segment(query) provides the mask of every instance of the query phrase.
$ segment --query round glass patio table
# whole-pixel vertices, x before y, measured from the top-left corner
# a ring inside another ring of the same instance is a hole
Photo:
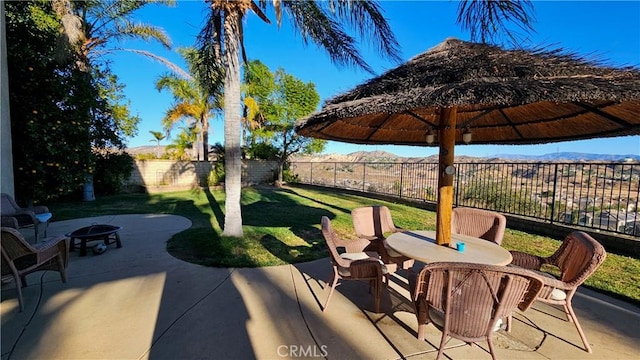
[[[405,256],[425,263],[438,262],[462,262],[495,265],[508,265],[513,260],[510,252],[498,245],[490,241],[465,235],[456,234],[452,234],[451,238],[453,246],[460,241],[464,243],[464,251],[461,252],[454,248],[444,245],[437,245],[435,231],[406,231],[392,234],[386,240],[389,247],[395,251]]]

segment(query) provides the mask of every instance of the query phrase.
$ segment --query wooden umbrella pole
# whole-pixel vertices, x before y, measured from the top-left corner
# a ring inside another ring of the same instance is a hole
[[[437,210],[436,237],[436,241],[438,245],[450,245],[451,237],[451,218],[453,203],[453,180],[455,172],[453,167],[454,165],[454,151],[456,135],[456,125],[457,107],[453,107],[443,109],[440,115],[439,125],[439,168]]]

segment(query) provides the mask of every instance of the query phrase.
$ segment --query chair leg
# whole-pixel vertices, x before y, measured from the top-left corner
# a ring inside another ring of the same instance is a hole
[[[574,324],[577,330],[584,345],[586,351],[591,354],[592,350],[584,333],[582,329],[574,312],[570,303],[567,303],[564,307],[567,312],[568,316],[570,319]]]
[[[322,311],[324,312],[327,308],[334,291],[338,281],[339,277],[339,276],[336,269],[334,267],[334,277],[332,282],[331,285],[330,291]]]
[[[512,314],[509,314],[507,317],[507,321],[506,330],[507,332],[511,332],[512,322]]]
[[[21,312],[24,310],[24,302],[21,289],[22,289],[22,285],[23,286],[21,278],[18,276],[14,276],[14,280],[16,284],[16,289],[18,296],[20,313]]]
[[[425,340],[425,334],[426,324],[423,323],[418,325],[418,330],[417,339],[422,341]]]
[[[491,337],[488,337],[487,339],[488,345],[490,352],[491,355],[493,360],[497,360],[495,353],[495,350],[492,342]]]
[[[380,313],[380,303],[382,290],[380,285],[381,285],[379,280],[378,279],[375,283],[375,300],[374,298],[375,304],[375,311],[376,313]]]
[[[445,349],[447,335],[443,332],[438,352],[436,359],[436,360],[440,359],[440,358],[443,353],[444,347]]]
[[[67,274],[66,267],[64,263],[64,260],[61,254],[58,254],[57,257],[58,268],[60,273],[61,279],[62,282],[65,283],[67,282]]]

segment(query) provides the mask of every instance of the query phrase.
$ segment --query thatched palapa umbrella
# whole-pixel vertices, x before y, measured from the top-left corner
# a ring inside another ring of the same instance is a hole
[[[541,50],[505,50],[495,46],[467,42],[455,39],[448,39],[440,44],[400,66],[368,81],[348,92],[328,100],[320,111],[296,123],[296,130],[300,135],[352,143],[440,146],[437,219],[437,244],[448,244],[451,236],[451,212],[453,201],[454,143],[493,144],[534,144],[582,139],[640,134],[640,70],[634,67],[612,68],[559,51]]]

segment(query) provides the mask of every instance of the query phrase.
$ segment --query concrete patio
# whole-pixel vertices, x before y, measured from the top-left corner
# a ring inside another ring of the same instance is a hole
[[[349,281],[338,287],[327,312],[321,310],[327,295],[326,280],[330,278],[331,268],[328,259],[287,266],[233,269],[204,267],[178,260],[165,251],[166,242],[172,235],[192,226],[187,218],[169,215],[117,215],[50,223],[49,235],[64,233],[96,223],[120,225],[123,247],[118,249],[112,244],[103,255],[78,256],[78,251],[72,252],[69,267],[69,281],[63,284],[56,272],[39,272],[27,276],[28,286],[24,288],[25,310],[20,312],[13,282],[2,286],[1,319],[1,359],[262,359],[299,358],[360,359],[433,359],[436,355],[441,333],[432,326],[428,326],[427,341],[417,341],[416,336],[417,325],[404,272],[394,276],[388,291],[384,291],[380,315],[373,312],[373,299],[365,283]],[[564,320],[563,311],[539,303],[527,312],[516,314],[512,333],[498,331],[495,336],[498,358],[506,359],[637,359],[640,352],[640,309],[635,306],[582,288],[574,301],[574,307],[593,349],[593,354],[585,353],[574,324]],[[445,356],[454,359],[490,359],[486,343],[471,347],[453,339],[448,344]]]

